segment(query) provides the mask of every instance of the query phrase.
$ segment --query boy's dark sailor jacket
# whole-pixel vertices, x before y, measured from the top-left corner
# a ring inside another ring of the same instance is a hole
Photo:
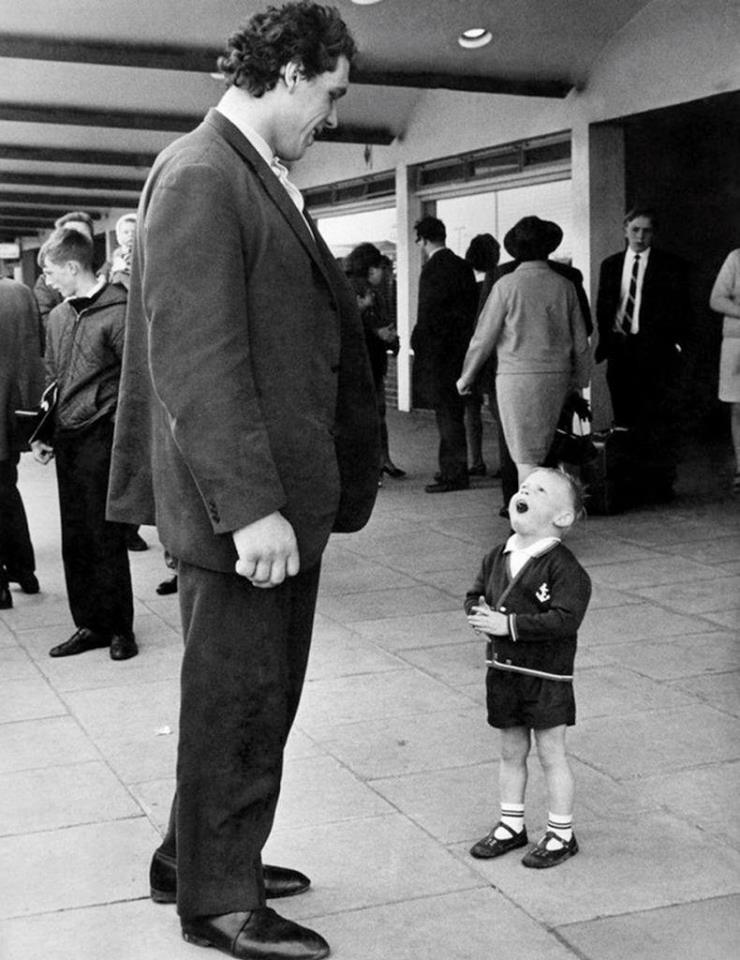
[[[466,595],[464,607],[469,615],[482,594],[491,608],[507,616],[509,629],[508,636],[493,636],[493,655],[490,663],[493,668],[558,680],[572,681],[577,639],[577,630],[583,619],[591,594],[591,580],[569,549],[558,542],[539,555],[531,558],[512,580],[505,544],[495,549],[485,557],[476,581]]]

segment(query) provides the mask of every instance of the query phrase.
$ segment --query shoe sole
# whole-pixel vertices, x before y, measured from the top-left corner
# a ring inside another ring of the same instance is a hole
[[[213,947],[214,943],[210,940],[187,932],[182,929],[182,937],[186,942],[203,947]],[[304,954],[305,957],[309,957],[312,960],[322,960],[330,954],[329,948],[318,950],[311,954]],[[274,957],[274,954],[269,955]]]

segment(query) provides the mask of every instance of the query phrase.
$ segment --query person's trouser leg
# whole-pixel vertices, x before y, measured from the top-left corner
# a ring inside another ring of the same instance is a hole
[[[435,412],[440,441],[439,448],[439,471],[443,482],[468,485],[467,454],[467,445],[464,420],[464,404],[461,397],[456,400],[450,399],[437,405]]]
[[[83,433],[56,439],[55,451],[62,533],[62,552],[70,610],[76,627],[85,627],[106,636],[131,634],[133,626],[133,597],[124,525],[108,522],[105,516],[113,432],[113,422],[107,421],[95,425]]]
[[[17,486],[19,454],[15,454],[0,462],[0,565],[4,566],[10,580],[21,580],[34,574],[35,570],[35,558],[23,502]]]
[[[319,577],[319,565],[271,589],[258,589],[238,575],[205,570],[182,562],[178,566],[180,600],[185,647],[182,669],[176,800],[170,830],[160,849],[177,860],[178,912],[185,918],[254,909],[264,904],[261,851],[270,833],[280,789],[284,747],[297,710],[307,664]]]

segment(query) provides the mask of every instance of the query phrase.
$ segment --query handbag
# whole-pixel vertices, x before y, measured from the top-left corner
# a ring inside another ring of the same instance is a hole
[[[587,403],[580,395],[575,395],[567,400],[561,413],[556,429],[554,438],[546,462],[558,465],[562,463],[580,466],[590,462],[598,457],[598,450],[593,441],[591,433],[584,432],[584,424],[592,418]],[[574,420],[577,420],[577,429],[573,427]]]
[[[57,405],[59,392],[58,383],[54,381],[45,388],[38,406],[33,410],[18,409],[14,410],[17,424],[25,441],[30,446],[34,441],[50,442],[54,429],[54,412]]]

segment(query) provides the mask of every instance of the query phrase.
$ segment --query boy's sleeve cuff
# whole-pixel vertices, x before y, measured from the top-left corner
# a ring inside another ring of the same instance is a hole
[[[516,614],[511,613],[507,615],[508,625],[508,630],[511,638],[515,643],[518,639],[518,634],[516,624]]]

